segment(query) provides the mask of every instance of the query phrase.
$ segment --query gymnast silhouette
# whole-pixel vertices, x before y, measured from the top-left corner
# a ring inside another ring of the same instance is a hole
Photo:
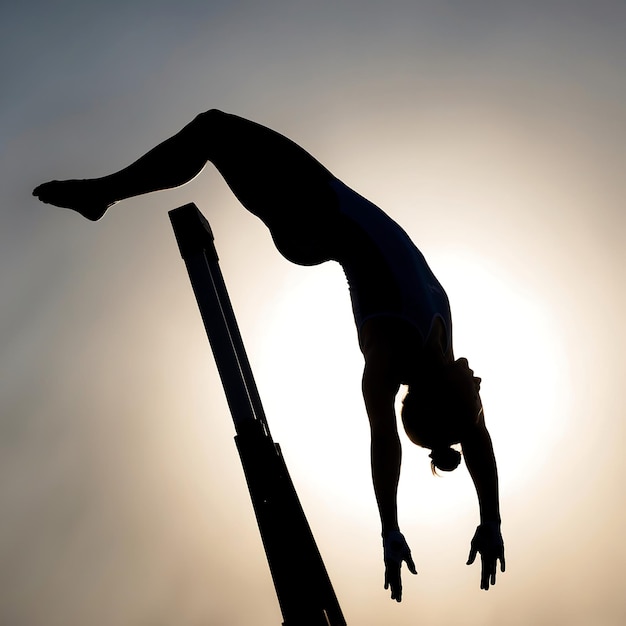
[[[99,220],[115,202],[138,195],[179,186],[194,178],[209,160],[218,170],[242,205],[266,224],[280,253],[295,264],[314,265],[330,260],[340,263],[347,276],[360,347],[365,359],[362,389],[371,431],[371,464],[374,489],[381,520],[385,571],[384,586],[399,603],[402,597],[401,566],[404,561],[412,574],[417,573],[410,549],[398,525],[397,494],[402,452],[393,402],[401,385],[408,385],[401,412],[403,426],[411,442],[431,450],[432,470],[452,471],[460,464],[461,454],[451,446],[460,444],[465,462],[475,485],[479,501],[480,523],[471,541],[468,565],[480,554],[482,566],[480,587],[485,590],[496,583],[497,561],[505,571],[504,547],[501,533],[496,462],[479,395],[480,382],[464,358],[454,360],[449,298],[406,233],[378,208],[346,186],[302,148],[276,132],[245,119],[216,110],[209,110],[126,168],[103,178],[45,182],[32,192],[41,201],[76,211],[90,220]]]

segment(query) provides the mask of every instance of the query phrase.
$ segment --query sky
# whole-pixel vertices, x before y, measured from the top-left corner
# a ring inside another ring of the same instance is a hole
[[[0,623],[9,626],[277,625],[282,621],[233,440],[234,429],[167,211],[194,201],[212,225],[221,264],[275,440],[280,444],[348,624],[403,626],[413,624],[618,626],[626,620],[623,572],[626,564],[623,393],[625,226],[624,214],[626,6],[606,0],[495,2],[483,0],[197,2],[185,0],[94,3],[26,0],[0,8],[0,184],[4,194],[0,207]],[[464,565],[478,518],[476,495],[464,467],[440,478],[431,477],[427,453],[404,441],[398,515],[420,574],[405,574],[403,603],[392,602],[384,590],[380,530],[369,470],[369,430],[360,390],[362,367],[344,274],[336,263],[307,268],[291,265],[276,252],[264,226],[240,206],[212,167],[182,188],[117,204],[98,224],[35,200],[30,190],[45,180],[102,176],[126,165],[209,107],[254,119],[292,138],[405,227],[451,297],[456,356],[465,356],[482,380],[482,396],[499,466],[507,570],[488,593],[479,590],[479,567]],[[294,575],[306,579],[294,550]]]

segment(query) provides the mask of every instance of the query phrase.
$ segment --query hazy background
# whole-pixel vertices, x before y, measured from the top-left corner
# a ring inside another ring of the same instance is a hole
[[[624,461],[624,214],[626,6],[620,1],[502,2],[463,0],[152,2],[24,2],[1,5],[0,180],[2,191],[0,234],[0,624],[8,626],[135,626],[276,625],[282,622],[233,440],[233,426],[166,211],[193,200],[211,221],[226,278],[273,432],[282,447],[349,625],[621,625],[626,623]],[[31,198],[32,187],[51,178],[100,176],[122,167],[211,106],[249,117],[291,137],[321,159],[337,176],[382,207],[410,233],[447,289],[453,306],[456,354],[467,357],[483,381],[483,399],[499,462],[508,571],[487,594],[479,590],[479,566],[464,566],[478,516],[476,498],[465,468],[439,479],[431,477],[426,452],[406,445],[399,498],[401,525],[413,551],[420,576],[405,575],[403,604],[392,603],[384,589],[378,518],[369,473],[368,427],[360,393],[361,366],[345,280],[338,265],[299,268],[280,258],[262,224],[240,207],[212,168],[183,189],[127,201],[96,224]],[[294,575],[306,580],[294,553]]]

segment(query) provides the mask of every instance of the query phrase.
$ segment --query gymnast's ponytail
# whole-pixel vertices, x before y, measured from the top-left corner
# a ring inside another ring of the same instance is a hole
[[[451,447],[435,447],[429,456],[431,459],[431,470],[433,475],[437,475],[437,469],[448,472],[454,470],[459,466],[461,459],[461,453],[453,448]]]

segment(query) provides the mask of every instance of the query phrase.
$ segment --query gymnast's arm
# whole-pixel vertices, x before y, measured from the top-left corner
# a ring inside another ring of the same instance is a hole
[[[505,572],[504,546],[500,528],[501,521],[500,517],[497,468],[492,442],[484,421],[484,417],[481,412],[480,421],[463,440],[462,446],[465,462],[476,488],[479,502],[480,514],[480,523],[472,540],[467,565],[472,564],[480,552],[482,565],[481,582],[481,589],[488,590],[490,584],[495,585],[497,561],[500,561],[501,572]]]
[[[391,598],[400,603],[402,596],[401,571],[402,562],[406,562],[408,569],[413,574],[417,574],[410,549],[399,529],[397,514],[397,491],[401,461],[401,446],[398,434],[394,406],[394,402],[399,386],[391,374],[392,370],[391,365],[392,352],[384,342],[365,342],[364,352],[366,361],[363,377],[363,392],[371,430],[371,462],[373,483],[381,520],[385,569],[385,589],[391,587]]]
[[[363,394],[370,425],[371,437],[371,463],[373,484],[380,515],[383,533],[399,529],[397,515],[397,491],[401,462],[401,445],[398,433],[394,405],[395,399],[399,386],[390,379],[386,355],[377,349],[370,349],[367,353],[362,383]]]

